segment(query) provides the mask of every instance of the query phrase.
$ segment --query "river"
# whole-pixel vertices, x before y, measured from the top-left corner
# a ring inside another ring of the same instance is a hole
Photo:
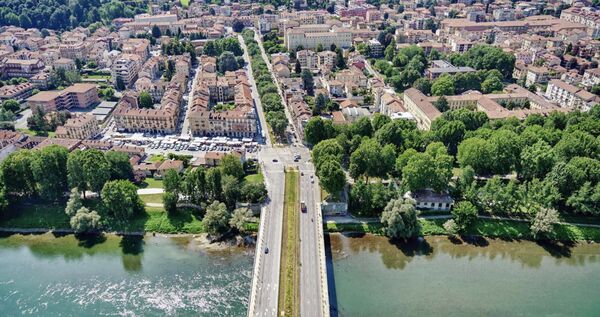
[[[467,243],[445,237],[428,237],[411,244],[391,244],[386,238],[370,235],[351,237],[340,234],[332,234],[325,238],[328,249],[328,267],[332,302],[339,316],[530,316],[600,316],[600,244],[581,243],[573,245],[541,245],[528,241],[509,241],[482,239]]]
[[[251,281],[254,250],[241,248],[205,249],[198,240],[191,237],[124,237],[109,235],[93,240],[80,240],[71,235],[55,237],[51,234],[37,235],[14,235],[0,238],[0,311],[3,316],[27,315],[40,316],[246,316]]]

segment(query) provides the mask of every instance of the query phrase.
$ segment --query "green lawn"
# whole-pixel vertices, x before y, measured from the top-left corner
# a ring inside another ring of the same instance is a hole
[[[256,183],[260,184],[264,182],[264,178],[262,174],[262,173],[258,172],[260,173],[246,175],[244,178],[244,181],[247,182],[252,183]]]
[[[530,232],[529,223],[504,220],[480,219],[476,225],[464,234],[507,239],[533,239]],[[557,225],[556,230],[556,239],[563,241],[575,241],[579,240],[600,241],[600,228],[580,227],[572,225]],[[382,234],[382,225],[377,222],[371,222],[363,224],[349,224],[327,223],[324,225],[327,232],[342,232],[347,231],[378,234]],[[447,233],[443,227],[444,219],[437,219],[431,220],[423,219],[419,219],[421,227],[420,235],[446,235]]]
[[[184,7],[188,7],[190,2],[190,0],[180,0],[181,5]]]
[[[163,203],[163,194],[149,194],[147,195],[139,195],[143,202],[144,201],[146,203]]]
[[[297,170],[286,170],[285,175],[284,214],[283,218],[282,247],[281,258],[278,311],[283,315],[288,316],[299,316],[299,289],[300,285],[299,272],[300,268],[299,263],[299,258],[300,254],[299,247],[299,174]]]
[[[163,188],[163,181],[152,178],[146,178],[143,183],[138,187],[142,188]]]
[[[17,131],[33,136],[41,136],[54,137],[56,133],[52,131],[47,132],[47,133],[35,131],[28,129],[17,129]]]

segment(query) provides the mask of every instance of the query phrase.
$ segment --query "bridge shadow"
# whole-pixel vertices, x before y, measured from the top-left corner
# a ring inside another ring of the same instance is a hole
[[[329,304],[330,316],[334,317],[338,317],[337,302],[337,295],[336,291],[335,280],[332,255],[330,241],[330,236],[327,232],[324,235],[324,243],[326,262],[327,281],[328,285]]]

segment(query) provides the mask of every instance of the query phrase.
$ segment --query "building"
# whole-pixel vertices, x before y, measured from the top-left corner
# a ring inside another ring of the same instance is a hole
[[[246,74],[244,70],[239,70],[235,72],[227,72],[224,76],[217,78],[215,74],[208,74],[204,73],[200,74],[202,80],[196,81],[196,85],[192,99],[192,105],[189,111],[188,115],[190,126],[190,130],[193,135],[210,136],[254,137],[257,132],[257,118],[250,86]],[[214,110],[215,103],[233,103],[234,108],[221,111]]]
[[[375,57],[375,58],[383,56],[383,51],[384,49],[381,43],[376,39],[372,39],[367,42],[367,44],[369,49],[369,53],[371,57]]]
[[[445,212],[449,212],[454,204],[454,200],[450,196],[448,193],[437,193],[429,189],[419,190],[414,192],[410,192],[405,193],[404,198],[415,200],[417,209]]]
[[[4,65],[0,64],[0,69],[2,69],[3,76],[0,77],[4,78],[21,77],[30,78],[39,73],[42,72],[45,66],[41,60],[37,59],[20,59],[10,58],[5,60],[3,64]]]
[[[335,28],[332,29],[329,25],[323,24],[316,24],[312,25],[303,25],[286,30],[284,42],[288,50],[293,50],[300,46],[306,49],[315,49],[319,44],[325,48],[329,48],[332,44],[340,48],[348,48],[352,46],[352,31],[347,29]]]
[[[115,85],[119,86],[119,80],[125,87],[129,87],[134,84],[142,65],[142,59],[139,55],[127,54],[123,54],[113,62],[111,69],[111,75]]]
[[[23,83],[22,84],[12,85],[7,85],[0,88],[0,102],[4,100],[13,99],[18,100],[16,101],[21,101],[30,96],[31,96],[32,92],[35,87],[32,83]]]
[[[75,108],[86,108],[100,102],[96,85],[93,84],[77,83],[61,91],[42,91],[35,95],[28,98],[27,102],[30,108],[33,109],[40,107],[46,111],[52,111]]]
[[[312,70],[317,69],[317,65],[318,61],[317,57],[317,53],[311,50],[301,50],[296,53],[296,57],[299,62],[302,69],[308,69]]]
[[[56,137],[66,139],[86,139],[95,136],[99,131],[98,125],[94,115],[87,113],[86,114],[78,115],[67,120],[65,124],[56,128]]]
[[[564,108],[584,110],[584,111],[589,109],[596,104],[600,102],[600,97],[575,86],[566,83],[560,80],[552,79],[548,84],[546,92],[546,97],[555,102]]]
[[[457,67],[446,61],[440,60],[435,60],[431,62],[432,66],[426,69],[425,76],[432,80],[437,78],[444,74],[453,75],[460,73],[476,72],[476,70],[470,67]]]
[[[596,38],[600,37],[600,10],[590,7],[574,7],[576,6],[561,11],[560,19],[563,20],[583,25],[588,28],[588,33],[592,38]]]

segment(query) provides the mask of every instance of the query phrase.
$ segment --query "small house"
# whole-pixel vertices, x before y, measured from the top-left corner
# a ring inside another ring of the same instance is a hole
[[[424,190],[419,190],[414,192],[410,192],[405,193],[404,198],[409,198],[415,200],[417,209],[432,211],[445,212],[449,212],[453,205],[454,201],[447,192],[438,193],[430,189],[426,189]]]

